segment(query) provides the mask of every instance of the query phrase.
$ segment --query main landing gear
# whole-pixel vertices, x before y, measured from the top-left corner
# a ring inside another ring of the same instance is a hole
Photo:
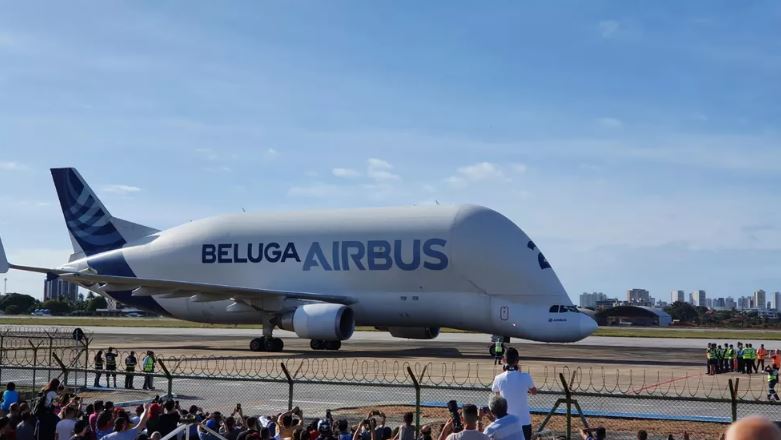
[[[251,339],[249,347],[251,351],[258,352],[264,351],[269,352],[279,352],[283,351],[284,346],[284,342],[281,338],[269,337],[265,337]]]
[[[327,350],[336,351],[341,348],[341,341],[329,341],[317,339],[312,339],[310,342],[311,349],[316,350]]]

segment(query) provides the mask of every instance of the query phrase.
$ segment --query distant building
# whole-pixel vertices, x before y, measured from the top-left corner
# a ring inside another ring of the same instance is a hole
[[[719,309],[726,309],[726,301],[725,299],[720,297],[713,300],[712,301],[712,308]]]
[[[627,295],[626,299],[627,303],[634,305],[645,305],[649,306],[653,305],[650,295],[648,290],[644,289],[638,289],[636,288],[627,290]]]
[[[778,291],[774,293],[774,308],[777,310],[779,310],[779,306],[781,303],[781,292],[778,292]]]
[[[695,302],[692,304],[698,306],[707,307],[707,303],[706,294],[705,290],[697,290],[693,292],[692,291],[692,296]]]
[[[737,309],[740,310],[747,310],[752,308],[752,305],[753,299],[749,297],[739,297],[737,301]]]
[[[586,307],[595,308],[598,301],[602,301],[607,299],[607,297],[604,293],[600,292],[593,292],[591,293],[585,292],[580,295],[580,307]]]
[[[764,290],[760,289],[754,292],[753,297],[753,303],[757,309],[765,309],[766,307],[766,293]]]
[[[696,304],[696,297],[694,293],[693,292],[689,294],[689,301],[688,301],[690,305],[695,306]]]
[[[671,303],[678,302],[685,302],[685,292],[682,290],[672,290],[671,293]]]
[[[731,297],[727,297],[724,301],[724,307],[729,310],[735,309],[737,308],[737,304],[733,298]]]
[[[596,313],[594,318],[600,326],[656,326],[665,327],[670,325],[672,321],[672,317],[661,309],[643,306],[625,305],[620,306],[600,311]]]
[[[44,285],[44,301],[55,300],[75,302],[78,296],[78,286],[75,284],[69,283],[57,277],[48,277],[48,275]]]
[[[609,299],[601,300],[596,302],[595,307],[598,310],[602,310],[612,308],[621,305],[621,303],[618,299],[614,298],[607,298]]]

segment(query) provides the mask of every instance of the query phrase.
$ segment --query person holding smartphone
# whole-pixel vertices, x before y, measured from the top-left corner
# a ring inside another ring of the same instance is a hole
[[[453,418],[449,418],[442,430],[439,436],[438,440],[490,440],[487,435],[479,431],[478,427],[479,415],[477,407],[472,404],[464,404],[461,416],[463,428],[460,432],[453,432],[453,427],[454,423]]]

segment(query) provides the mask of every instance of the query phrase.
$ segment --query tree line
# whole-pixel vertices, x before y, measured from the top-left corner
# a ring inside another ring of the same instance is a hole
[[[745,328],[781,328],[781,322],[778,320],[770,320],[759,315],[758,311],[742,311],[734,309],[728,310],[716,310],[701,306],[694,306],[686,302],[677,301],[663,309],[675,320],[681,325],[694,325],[714,327]]]
[[[7,315],[12,315],[29,314],[38,309],[48,309],[52,315],[67,315],[76,312],[83,312],[83,314],[94,314],[97,309],[105,309],[107,305],[106,299],[101,296],[97,296],[90,292],[88,296],[82,301],[49,300],[45,301],[41,301],[29,295],[17,293],[9,293],[0,297],[0,309]]]

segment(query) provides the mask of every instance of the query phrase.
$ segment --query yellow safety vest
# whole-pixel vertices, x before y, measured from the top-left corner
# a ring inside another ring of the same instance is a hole
[[[153,372],[154,368],[154,361],[152,357],[148,356],[144,358],[143,363],[143,371],[146,372]]]

